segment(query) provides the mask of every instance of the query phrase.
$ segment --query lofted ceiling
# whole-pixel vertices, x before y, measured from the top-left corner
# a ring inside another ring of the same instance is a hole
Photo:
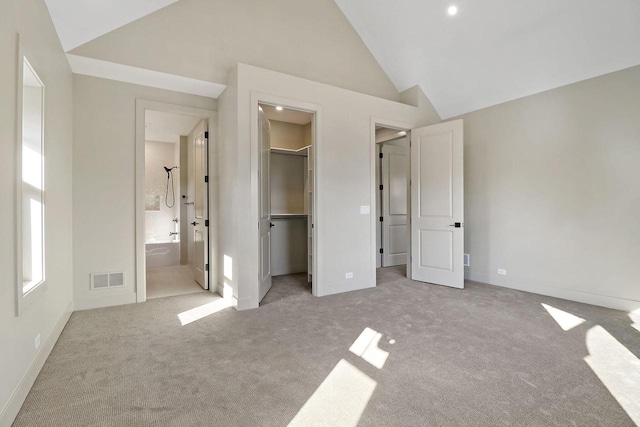
[[[368,0],[335,0],[399,91],[419,84],[443,119],[640,64],[640,1],[634,0],[406,0],[399,1],[381,0],[373,3]],[[446,13],[450,5],[458,6],[458,15],[450,16]]]
[[[87,42],[176,2],[177,0],[101,0],[97,1],[77,0],[45,0],[63,48],[67,52]]]
[[[640,64],[640,0],[634,0],[402,0],[398,1],[386,0],[334,0],[400,93],[418,84],[440,115],[444,119]],[[212,63],[188,69],[204,70],[206,77],[190,76],[172,69],[166,74],[155,58],[165,55],[154,50],[150,56],[138,48],[135,55],[128,46],[120,44],[91,57],[68,55],[73,72],[169,89],[217,97],[225,86],[213,84],[209,76],[224,56],[217,50]],[[104,35],[162,9],[179,0],[45,0],[64,49],[68,51]],[[218,3],[185,2],[163,11],[164,24],[170,14],[197,14],[201,7],[218,8]],[[259,54],[235,43],[233,47],[242,51],[246,61],[258,60]],[[311,4],[297,3],[296,15],[311,10]],[[450,17],[446,11],[452,4],[458,7],[458,14]],[[146,60],[132,61],[132,55]],[[342,74],[340,82],[351,77]],[[144,31],[145,39],[153,36]],[[235,9],[227,13],[239,14]],[[363,72],[350,70],[350,74]]]

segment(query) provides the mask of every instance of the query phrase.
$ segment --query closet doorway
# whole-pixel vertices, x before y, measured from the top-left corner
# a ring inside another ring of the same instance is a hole
[[[313,281],[314,183],[314,114],[282,106],[259,103],[258,107],[260,163],[259,173],[260,179],[260,265],[259,301],[262,303],[303,294],[311,294]]]
[[[409,138],[406,131],[377,125],[375,130],[376,154],[375,160],[376,212],[378,220],[376,224],[376,240],[378,250],[376,254],[376,268],[394,267],[396,271],[405,275],[409,254],[409,155]]]

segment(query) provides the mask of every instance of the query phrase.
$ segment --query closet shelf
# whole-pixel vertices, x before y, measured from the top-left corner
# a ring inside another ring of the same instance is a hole
[[[306,219],[310,215],[306,214],[291,214],[285,213],[283,214],[271,214],[271,219]]]
[[[286,154],[292,155],[305,156],[305,158],[308,154],[308,150],[310,146],[306,146],[296,150],[294,149],[279,148],[277,147],[271,147],[271,152],[273,153]]]

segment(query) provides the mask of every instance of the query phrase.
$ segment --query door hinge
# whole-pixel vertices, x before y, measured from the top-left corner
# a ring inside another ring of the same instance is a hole
[[[383,153],[381,153],[383,152],[379,153],[379,158],[383,158]]]
[[[204,134],[205,139],[208,139],[209,137],[209,132],[207,131],[205,131]]]
[[[209,227],[209,220],[205,220],[205,227]]]
[[[209,264],[207,264],[209,263],[205,264],[205,271],[209,271]]]
[[[204,182],[207,183],[209,182],[209,178],[207,174],[205,177],[204,175]]]
[[[380,222],[383,222],[383,216],[380,216],[379,219]]]
[[[382,191],[383,189],[383,185],[379,185],[379,190]]]
[[[379,252],[381,253],[379,254],[383,254],[383,248],[380,248]]]

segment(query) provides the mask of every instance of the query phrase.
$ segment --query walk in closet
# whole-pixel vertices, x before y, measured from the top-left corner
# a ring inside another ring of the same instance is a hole
[[[271,276],[279,276],[293,274],[306,273],[308,282],[312,282],[313,190],[313,151],[312,138],[313,114],[271,106],[261,106],[269,120],[270,136],[270,157],[269,162],[271,237]]]

